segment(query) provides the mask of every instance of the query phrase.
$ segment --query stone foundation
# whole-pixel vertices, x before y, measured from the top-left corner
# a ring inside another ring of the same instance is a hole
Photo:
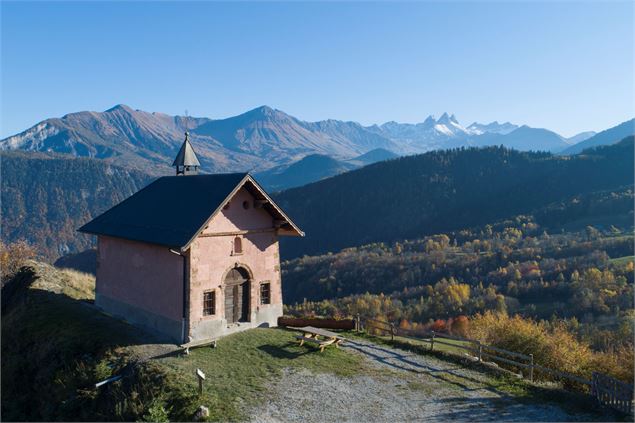
[[[96,294],[95,301],[95,305],[106,313],[124,320],[136,326],[138,326],[162,339],[164,339],[180,344],[182,339],[184,329],[182,321],[177,321],[139,308],[129,304],[100,294]]]
[[[266,306],[262,306],[258,311],[251,313],[251,319],[247,322],[240,322],[228,325],[226,319],[217,319],[203,320],[192,326],[190,330],[192,340],[215,339],[231,334],[245,330],[260,327],[276,327],[277,323],[278,317],[282,316],[282,304],[273,304]]]

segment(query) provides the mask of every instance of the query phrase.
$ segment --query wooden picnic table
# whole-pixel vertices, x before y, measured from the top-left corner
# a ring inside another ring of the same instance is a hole
[[[300,347],[306,342],[316,344],[322,353],[328,345],[335,345],[337,349],[341,343],[346,340],[338,334],[330,331],[310,326],[299,328],[296,330],[302,331],[303,335],[295,336],[300,342]]]

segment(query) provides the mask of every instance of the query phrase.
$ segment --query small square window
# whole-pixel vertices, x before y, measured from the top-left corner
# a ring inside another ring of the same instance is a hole
[[[208,292],[204,292],[203,305],[203,315],[205,316],[214,315],[215,313],[215,291],[206,291]]]
[[[269,282],[265,282],[260,284],[260,304],[266,305],[271,303],[271,287]]]

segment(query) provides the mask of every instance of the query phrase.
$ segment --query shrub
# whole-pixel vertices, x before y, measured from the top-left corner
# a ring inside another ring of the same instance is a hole
[[[549,326],[543,321],[537,322],[529,318],[524,318],[517,315],[511,317],[504,313],[487,312],[471,318],[470,333],[471,337],[493,346],[529,355],[533,354],[535,363],[545,367],[574,374],[589,380],[593,371],[604,373],[626,381],[630,383],[633,379],[632,347],[629,353],[622,351],[618,354],[606,352],[595,352],[587,344],[576,339],[563,323],[553,323]],[[563,384],[573,387],[582,388],[573,383],[563,379]],[[558,379],[540,373],[539,377]]]
[[[431,330],[435,332],[446,332],[447,330],[447,325],[445,320],[437,319],[432,324],[430,328],[430,330]]]
[[[452,334],[457,335],[462,337],[466,337],[468,333],[469,329],[469,321],[467,317],[463,315],[453,318],[450,328]]]
[[[165,407],[163,402],[157,399],[155,399],[149,406],[147,412],[140,421],[145,422],[169,422],[169,414]]]
[[[35,251],[32,246],[25,241],[20,240],[10,244],[6,244],[0,240],[0,274],[1,284],[3,285],[17,273],[20,268],[24,265],[25,261],[34,257],[35,255]]]

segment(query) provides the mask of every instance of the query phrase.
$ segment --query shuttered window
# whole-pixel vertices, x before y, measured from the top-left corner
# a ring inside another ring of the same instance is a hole
[[[208,292],[204,292],[203,305],[203,314],[204,316],[213,315],[215,314],[215,291],[206,291]]]
[[[270,304],[271,302],[271,289],[270,284],[269,282],[265,282],[260,284],[260,304]]]

